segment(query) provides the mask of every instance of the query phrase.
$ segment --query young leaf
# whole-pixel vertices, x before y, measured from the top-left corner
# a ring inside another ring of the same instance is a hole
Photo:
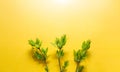
[[[89,49],[90,47],[91,41],[89,40],[85,41],[82,43],[82,49],[85,50]]]
[[[66,35],[64,35],[60,38],[56,38],[55,43],[55,45],[58,49],[56,53],[57,55],[59,65],[60,71],[61,72],[62,72],[66,69],[63,68],[67,67],[67,62],[65,62],[65,65],[61,67],[61,63],[60,65],[61,61],[60,63],[60,58],[64,56],[64,53],[62,47],[63,49],[63,47],[66,43]],[[53,45],[54,45],[54,44],[53,43]]]
[[[59,52],[57,49],[57,57],[60,58],[64,56],[64,54],[63,50],[59,50]]]
[[[37,38],[36,37],[35,47],[39,49],[41,46],[42,42]]]
[[[77,62],[78,60],[77,53],[74,49],[74,61]]]
[[[66,44],[66,35],[64,35],[60,38],[56,38],[55,42],[56,46],[60,49]]]
[[[64,35],[61,37],[61,41],[63,47],[66,43],[66,35]]]
[[[58,48],[61,48],[60,42],[58,38],[56,38],[55,43]]]
[[[38,50],[40,47],[40,45],[39,44],[35,44],[35,46]]]
[[[66,71],[66,67],[69,65],[69,61],[65,61],[63,67],[62,65],[62,69],[61,72],[65,72]]]
[[[82,49],[81,50],[79,49],[78,51],[74,51],[74,61],[77,63],[76,72],[82,72],[82,71],[84,67],[85,66],[79,66],[79,65],[82,59],[83,61],[87,55],[87,51],[90,47],[91,41],[89,40],[86,41],[85,40],[82,44]]]
[[[28,41],[31,46],[35,46],[35,42],[32,40],[28,40]]]
[[[47,55],[48,49],[48,48],[46,48],[45,52]]]
[[[36,59],[44,62],[46,66],[45,69],[46,72],[48,72],[48,68],[47,63],[46,61],[47,57],[48,48],[45,49],[41,48],[43,49],[40,48],[42,43],[37,37],[35,43],[33,40],[29,40],[29,44],[32,46],[34,46],[33,51],[33,55]]]
[[[43,56],[36,51],[34,54],[35,58],[39,60],[43,60]]]
[[[69,65],[69,61],[65,61],[64,64],[63,68],[64,67],[65,68]]]
[[[81,60],[81,53],[80,48],[78,51],[74,51],[74,61],[76,62],[80,62]]]
[[[86,55],[87,51],[83,51],[82,49],[81,54],[81,59],[86,59],[84,58],[88,55],[87,54]]]
[[[47,56],[48,48],[44,49],[45,48],[41,48],[42,54],[46,56],[45,57]]]
[[[37,37],[36,40],[36,44],[40,44],[40,41]]]

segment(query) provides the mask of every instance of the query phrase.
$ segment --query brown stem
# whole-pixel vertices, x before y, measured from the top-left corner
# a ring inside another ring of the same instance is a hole
[[[48,67],[46,60],[45,61],[45,67],[47,68],[46,72],[49,72]]]
[[[58,60],[60,72],[62,72],[61,65],[60,58],[58,58]]]
[[[78,72],[79,64],[81,62],[77,62],[76,71],[77,72]]]
[[[60,59],[61,57],[58,57],[58,60],[60,72],[62,72],[61,64],[61,60]],[[59,51],[61,51],[61,48],[59,48]]]

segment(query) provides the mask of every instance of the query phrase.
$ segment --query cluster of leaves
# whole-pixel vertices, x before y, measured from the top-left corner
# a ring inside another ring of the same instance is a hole
[[[60,59],[61,58],[64,56],[63,46],[66,44],[66,35],[64,35],[60,38],[56,38],[54,45],[58,48],[57,52],[56,52],[59,63],[60,72],[65,72],[66,70],[67,65],[68,67],[69,62],[67,61],[65,61],[63,66],[61,66]]]
[[[60,38],[56,38],[55,43],[55,45],[58,47],[56,48],[62,49],[63,47],[66,43],[66,35],[64,35]]]
[[[46,60],[47,60],[48,56],[47,57],[48,48],[43,48],[41,47],[42,43],[37,37],[36,41],[30,40],[29,39],[29,43],[32,47],[33,55],[33,57],[40,61],[42,61],[45,65],[45,71],[48,72],[49,72],[49,71]],[[69,63],[69,61],[64,61],[64,63],[65,64],[61,65],[61,59],[64,55],[64,52],[63,47],[66,43],[66,35],[61,36],[63,37],[57,38],[56,37],[55,43],[52,44],[56,47],[57,47],[56,55],[57,55],[59,65],[60,71],[61,72],[66,72],[67,71],[66,68],[68,67]],[[82,71],[84,67],[83,65],[80,65],[81,61],[83,61],[87,56],[87,52],[90,47],[91,41],[89,40],[85,41],[82,43],[82,48],[76,51],[74,49],[74,61],[75,61],[77,65],[76,70],[76,72],[82,72]]]
[[[82,49],[80,49],[77,51],[74,50],[74,61],[77,63],[76,72],[82,72],[82,71],[84,67],[85,66],[79,66],[80,62],[86,58],[88,49],[90,48],[91,41],[89,40],[85,41],[82,43]]]
[[[48,48],[44,49],[46,48],[41,48],[42,43],[37,37],[36,41],[30,40],[28,41],[29,43],[32,47],[33,55],[35,59],[36,57],[36,59],[41,61],[45,63],[46,67],[45,66],[45,71],[48,72],[48,67],[46,63],[46,60],[48,56],[47,57]]]
[[[57,50],[57,52],[56,53],[58,58],[62,58],[64,56],[64,52],[61,48],[61,50]]]
[[[62,69],[61,72],[66,72],[66,69],[69,64],[69,61],[65,61],[63,67],[62,65]]]

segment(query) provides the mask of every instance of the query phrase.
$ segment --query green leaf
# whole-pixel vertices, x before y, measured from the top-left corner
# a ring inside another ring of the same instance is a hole
[[[38,50],[40,47],[40,45],[39,44],[35,44],[35,46]]]
[[[81,51],[81,59],[86,59],[84,58],[88,55],[87,54],[86,55],[87,51]]]
[[[46,56],[48,51],[48,48],[44,49],[43,47],[41,50],[44,55]]]
[[[40,42],[40,41],[37,37],[36,39],[36,44],[39,44]]]
[[[28,41],[31,46],[35,46],[35,42],[32,40],[28,40]]]
[[[77,53],[74,49],[74,61],[76,61],[77,62],[78,61],[77,54]]]
[[[56,38],[55,43],[55,44],[60,50],[66,43],[66,35],[64,35],[60,38]]]
[[[91,41],[89,40],[85,41],[82,43],[82,49],[84,50],[88,50],[90,47]]]
[[[59,50],[59,52],[57,49],[57,57],[60,58],[64,56],[64,54],[63,50]]]
[[[80,62],[81,60],[81,53],[80,48],[77,52],[77,62]]]
[[[91,41],[89,40],[85,41],[82,43],[82,49],[80,51],[80,49],[77,51],[74,50],[74,61],[78,64],[83,60],[84,60],[87,55],[87,51],[90,47]],[[85,67],[83,66],[77,66],[76,72],[82,72],[83,68]]]
[[[56,38],[56,39],[55,43],[58,48],[60,49],[61,48],[61,44],[59,38]]]
[[[36,51],[34,54],[35,57],[39,60],[43,60],[43,56]]]
[[[42,53],[45,54],[45,49],[43,48],[41,48]]]
[[[64,35],[61,37],[61,41],[63,47],[66,43],[66,35]]]
[[[83,51],[79,49],[80,50],[76,51],[74,49],[74,61],[79,63],[81,61],[86,57],[86,51]]]
[[[48,49],[47,47],[45,51],[46,53],[47,55]]]
[[[69,65],[69,61],[65,61],[64,64],[63,68],[64,67],[65,68]]]
[[[62,69],[61,72],[66,72],[66,68],[68,67],[69,63],[69,61],[65,61],[63,67],[62,65]]]
[[[55,43],[57,45],[58,45],[60,41],[58,40],[60,39],[56,38]]]
[[[41,47],[42,43],[37,37],[36,40],[35,47],[39,49]]]

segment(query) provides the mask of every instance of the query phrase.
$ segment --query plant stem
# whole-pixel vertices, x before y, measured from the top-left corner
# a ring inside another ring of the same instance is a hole
[[[44,58],[44,63],[46,68],[46,72],[49,72],[48,67],[46,60],[46,58],[44,54],[42,54],[42,52],[40,48],[39,49],[39,50],[43,56]]]
[[[78,72],[79,64],[81,62],[76,62],[77,64],[76,68],[76,72]]]
[[[46,57],[45,56],[42,52],[40,48],[39,49],[39,50],[41,53],[45,60],[46,62]]]
[[[45,61],[46,72],[49,72],[48,67],[46,60]]]
[[[62,72],[61,66],[61,62],[59,57],[58,60],[60,72]]]
[[[60,72],[62,72],[61,64],[60,57],[58,57],[58,60]],[[61,51],[61,48],[59,48],[59,51]]]

